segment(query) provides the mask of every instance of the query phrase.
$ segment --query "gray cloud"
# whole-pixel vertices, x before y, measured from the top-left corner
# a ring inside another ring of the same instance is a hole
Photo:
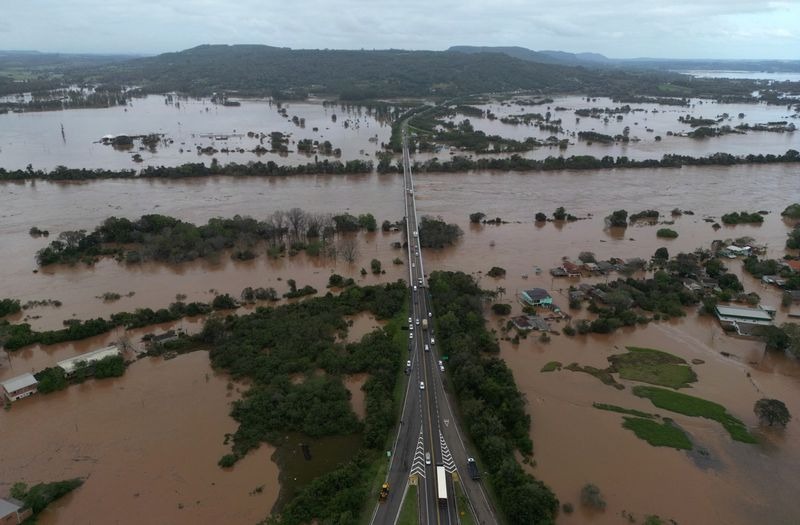
[[[25,2],[4,2],[0,33],[0,48],[74,52],[157,52],[178,50],[205,43],[259,43],[297,48],[367,48],[443,49],[455,44],[496,45],[518,45],[535,49],[560,49],[568,51],[594,51],[617,57],[647,56],[668,57],[796,58],[800,43],[800,2],[783,0],[622,0],[607,2],[592,0],[508,0],[501,3],[472,0],[407,0],[403,2],[375,0],[239,0],[235,2],[220,0],[61,0],[32,0]]]

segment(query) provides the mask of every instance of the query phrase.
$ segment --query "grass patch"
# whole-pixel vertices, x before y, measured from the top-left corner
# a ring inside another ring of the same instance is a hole
[[[635,416],[641,418],[653,419],[657,416],[648,413],[633,409],[629,409],[621,407],[615,405],[593,402],[593,407],[598,409],[603,410],[625,414]]]
[[[562,366],[562,363],[557,361],[550,361],[541,368],[540,372],[550,372],[558,370],[561,370]]]
[[[611,374],[609,369],[600,369],[590,366],[581,366],[576,363],[572,363],[564,367],[566,369],[575,372],[581,372],[586,373],[595,377],[605,384],[612,386],[620,390],[625,389],[624,385],[617,382]]]
[[[621,378],[636,381],[677,389],[687,387],[692,383],[697,381],[697,375],[687,363],[681,358],[663,351],[648,348],[628,347],[629,353],[613,355],[608,358],[611,363],[610,371],[619,373]]]
[[[419,525],[417,489],[417,485],[409,485],[398,519],[397,525]]]
[[[635,396],[649,399],[655,406],[678,413],[695,417],[703,417],[717,421],[725,428],[734,440],[746,443],[757,443],[756,439],[748,430],[742,421],[728,413],[725,407],[716,403],[700,398],[661,388],[646,386],[635,386],[633,392]]]
[[[466,496],[460,481],[454,481],[453,484],[457,499],[457,505],[459,517],[459,523],[462,525],[476,525],[476,523],[473,516]]]
[[[691,442],[685,432],[670,422],[664,422],[660,423],[652,420],[636,417],[624,417],[623,427],[634,432],[637,437],[646,441],[653,446],[669,447],[681,450],[691,450],[692,446]]]

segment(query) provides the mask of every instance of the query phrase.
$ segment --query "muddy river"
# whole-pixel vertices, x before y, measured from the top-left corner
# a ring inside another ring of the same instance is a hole
[[[657,412],[647,401],[609,387],[588,375],[565,371],[540,374],[542,364],[554,360],[605,367],[606,357],[627,345],[654,347],[706,363],[694,367],[700,379],[691,392],[722,404],[752,428],[757,424],[751,407],[760,396],[782,399],[793,414],[800,414],[800,368],[796,361],[763,354],[763,344],[724,335],[715,321],[690,311],[686,318],[601,336],[567,338],[556,334],[548,344],[531,337],[517,345],[503,341],[501,350],[529,402],[537,463],[534,472],[554,489],[561,500],[576,503],[576,513],[558,518],[560,523],[622,523],[621,513],[656,514],[686,524],[795,524],[800,514],[795,495],[800,488],[800,420],[796,417],[783,434],[763,433],[760,446],[734,443],[715,422],[675,415],[675,419],[708,454],[706,458],[648,445],[621,427],[621,416],[591,408],[594,401]],[[485,289],[504,289],[504,300],[520,310],[513,297],[523,289],[538,286],[550,289],[557,303],[566,306],[567,280],[551,279],[546,269],[585,250],[602,257],[649,257],[661,245],[673,253],[709,246],[711,240],[752,236],[774,257],[781,256],[789,224],[780,218],[781,209],[800,198],[797,167],[770,165],[596,172],[427,174],[416,177],[417,210],[459,223],[465,234],[455,247],[425,253],[426,270],[462,270],[476,275]],[[101,516],[129,516],[150,513],[166,523],[212,521],[224,515],[229,523],[251,523],[264,516],[277,496],[277,470],[265,446],[228,471],[221,471],[215,463],[225,450],[221,437],[236,426],[228,416],[228,404],[237,395],[227,389],[228,379],[213,373],[203,352],[168,361],[140,360],[120,380],[87,383],[50,396],[30,399],[0,414],[0,480],[6,483],[88,476],[86,485],[49,511],[42,523],[86,523]],[[254,261],[234,262],[227,256],[178,265],[146,264],[130,267],[106,259],[92,267],[48,267],[35,274],[34,254],[49,241],[27,235],[34,224],[55,234],[66,229],[91,229],[110,215],[134,218],[146,213],[161,213],[196,222],[237,213],[262,218],[276,210],[297,207],[316,212],[372,212],[379,221],[400,219],[403,213],[401,177],[365,175],[248,180],[219,178],[173,181],[126,180],[63,184],[37,182],[0,185],[0,296],[24,300],[59,299],[63,306],[31,308],[11,320],[26,319],[38,328],[58,328],[64,319],[94,317],[145,306],[164,307],[182,293],[190,300],[210,300],[214,291],[238,295],[245,286],[271,286],[283,294],[289,277],[323,291],[332,271],[368,284],[405,277],[407,267],[391,263],[403,254],[389,245],[401,235],[379,233],[359,235],[359,255],[355,263],[300,255],[272,260],[262,253]],[[120,332],[77,343],[29,348],[0,359],[0,379],[38,368],[120,338]],[[616,209],[661,211],[663,221],[675,207],[696,212],[675,219],[676,240],[656,239],[657,226],[631,226],[624,233],[605,230],[603,217]],[[770,211],[762,225],[726,227],[716,233],[703,219],[742,209]],[[599,485],[609,505],[604,514],[586,515],[578,505],[580,487],[589,481]],[[759,293],[764,304],[779,306],[780,293],[741,273],[739,260],[725,263],[741,276],[747,290]],[[559,205],[583,219],[573,223],[534,225],[535,212],[551,213]],[[500,226],[470,226],[467,215],[475,210],[510,221]],[[355,411],[362,414],[361,377],[348,378]],[[374,319],[356,317],[348,340],[374,327]],[[373,257],[383,262],[385,276],[359,275]],[[196,330],[202,321],[188,319],[158,328]],[[508,269],[507,278],[495,279],[483,275],[494,264]],[[108,291],[131,295],[109,304],[97,297]],[[18,430],[36,424],[36,434]],[[133,341],[145,330],[128,334]]]
[[[221,470],[215,462],[230,449],[223,443],[224,433],[234,431],[237,424],[228,416],[230,402],[238,397],[238,389],[226,376],[212,373],[206,352],[195,352],[167,361],[146,358],[131,365],[122,379],[90,381],[54,394],[24,399],[11,409],[0,413],[0,477],[3,493],[17,480],[32,483],[78,477],[87,479],[82,487],[47,509],[39,521],[42,525],[69,524],[140,524],[143,518],[152,523],[227,523],[252,524],[267,516],[278,495],[277,467],[270,459],[273,448],[263,445],[229,470]]]

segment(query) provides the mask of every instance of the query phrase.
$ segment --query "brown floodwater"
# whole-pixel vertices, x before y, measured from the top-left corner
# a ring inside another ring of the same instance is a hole
[[[554,489],[561,500],[577,503],[581,486],[590,481],[600,486],[610,506],[603,514],[560,516],[559,523],[619,523],[622,510],[641,516],[653,513],[685,523],[796,523],[800,512],[794,495],[800,487],[796,473],[800,467],[799,423],[796,417],[783,434],[765,434],[759,446],[734,443],[715,422],[675,415],[675,419],[709,455],[709,460],[646,444],[621,427],[621,416],[591,408],[595,400],[659,413],[649,402],[606,386],[586,374],[567,372],[539,373],[541,366],[550,360],[605,366],[607,356],[628,345],[651,346],[706,363],[694,367],[700,378],[691,393],[720,403],[751,427],[757,425],[751,406],[760,396],[782,398],[793,413],[800,413],[798,362],[764,354],[762,343],[726,336],[716,322],[691,310],[686,318],[620,331],[610,336],[575,337],[553,336],[549,344],[532,337],[515,346],[503,341],[501,350],[528,400],[537,462],[534,472]],[[649,257],[661,245],[674,253],[708,246],[712,240],[752,235],[774,257],[780,257],[790,226],[778,216],[783,207],[798,199],[796,167],[772,165],[593,172],[425,174],[415,179],[419,213],[438,215],[460,224],[466,233],[454,248],[425,252],[426,270],[462,270],[477,276],[485,289],[504,288],[504,300],[520,310],[514,298],[520,290],[538,285],[551,290],[557,303],[565,307],[569,280],[550,278],[547,269],[588,249],[600,257]],[[365,175],[246,180],[219,178],[173,181],[97,181],[77,184],[31,183],[1,185],[0,221],[0,297],[62,300],[62,308],[34,308],[22,314],[37,328],[57,328],[63,319],[105,316],[116,311],[165,306],[181,293],[191,300],[209,301],[213,290],[237,295],[245,286],[272,286],[283,294],[288,277],[323,291],[332,271],[368,284],[406,277],[406,266],[390,264],[401,252],[390,247],[400,234],[360,234],[360,255],[353,264],[300,255],[272,260],[263,255],[242,264],[226,257],[177,265],[151,263],[130,267],[106,259],[92,267],[51,267],[34,274],[33,255],[49,240],[30,238],[27,230],[34,224],[55,234],[66,229],[91,229],[111,214],[133,218],[155,211],[195,222],[238,213],[263,218],[276,210],[298,206],[313,212],[372,212],[379,221],[403,216],[401,177]],[[194,468],[209,468],[207,477],[181,473],[185,478],[219,484],[212,475],[242,475],[241,490],[218,505],[243,510],[260,498],[248,493],[261,484],[247,474],[249,462],[270,465],[265,446],[229,472],[219,472],[215,462],[225,449],[220,438],[235,426],[227,416],[226,379],[217,380],[206,364],[181,367],[188,355],[172,361],[139,361],[120,381],[89,383],[52,396],[32,398],[0,416],[2,434],[10,417],[25,418],[19,425],[55,417],[51,427],[31,444],[20,432],[5,430],[1,480],[15,479],[7,471],[50,479],[80,474],[86,465],[59,457],[57,445],[82,407],[94,406],[98,430],[81,420],[79,438],[120,458],[113,472],[124,472],[123,464],[155,464],[131,459],[130,444],[151,439],[197,439],[196,434],[170,427],[171,418],[219,403],[219,417],[208,411],[196,425],[207,425],[208,448],[159,458],[158,464],[169,473],[158,478],[172,499],[154,504],[172,523],[195,511],[206,520],[205,493],[185,498],[173,491],[183,459]],[[49,365],[65,357],[114,341],[120,332],[83,342],[25,349],[0,362],[0,378]],[[675,207],[696,212],[675,219],[676,240],[656,239],[657,226],[631,226],[624,232],[606,231],[602,218],[615,209],[658,209],[666,221]],[[154,412],[159,395],[172,403],[163,418],[127,431],[125,439],[105,437],[113,430],[99,425],[112,417],[138,423],[151,415],[134,406],[150,392]],[[117,474],[116,485],[98,475],[118,509],[138,509],[141,475],[135,468],[130,475]],[[726,227],[715,233],[703,218],[741,209],[770,211],[762,225]],[[780,305],[780,293],[741,273],[741,261],[732,260],[725,263],[742,278],[747,290],[759,292],[765,304]],[[585,219],[574,223],[534,225],[535,212],[551,213],[558,205]],[[74,517],[87,510],[82,494],[100,498],[86,486],[55,508]],[[476,210],[511,221],[501,226],[468,225],[467,215]],[[354,320],[348,339],[375,326],[368,316]],[[373,257],[382,261],[386,275],[359,275]],[[108,290],[133,295],[108,304],[96,298]],[[495,264],[508,270],[507,278],[495,279],[482,275]],[[210,399],[198,403],[192,394],[199,380]],[[166,326],[197,330],[200,320],[185,320]],[[265,496],[251,523],[272,505]],[[355,402],[358,389],[349,379]]]
[[[267,100],[243,100],[238,108],[213,104],[207,99],[180,99],[178,104],[166,104],[164,96],[153,95],[131,101],[130,105],[112,108],[0,114],[0,166],[7,169],[23,169],[30,163],[36,169],[51,169],[59,165],[75,168],[135,169],[150,165],[167,166],[193,162],[210,163],[213,157],[221,163],[256,161],[298,164],[313,161],[314,157],[296,151],[296,142],[302,139],[330,141],[334,148],[340,148],[343,159],[370,159],[391,134],[390,125],[359,109],[346,110],[338,106],[324,107],[321,103],[307,102],[283,103],[287,117],[282,116],[277,105]],[[146,148],[140,149],[138,140],[131,150],[119,150],[99,142],[102,137],[109,134],[145,135],[159,133],[172,140],[171,144],[162,143],[153,151]],[[268,134],[277,131],[291,135],[288,155],[282,156],[277,153],[257,154],[249,151],[260,145],[270,149],[269,138],[248,137],[247,132]],[[198,154],[198,147],[234,150],[230,153]],[[292,122],[293,115],[305,120],[304,127]],[[134,153],[142,155],[141,164],[131,160]],[[234,151],[241,148],[247,151],[243,153]]]
[[[223,442],[224,434],[235,430],[237,424],[228,416],[230,402],[239,397],[238,388],[226,375],[211,371],[206,352],[195,352],[167,361],[149,358],[133,363],[122,378],[87,382],[54,394],[35,396],[16,403],[11,410],[0,412],[0,479],[4,493],[15,480],[33,483],[77,477],[86,478],[84,485],[70,495],[49,507],[38,522],[42,524],[134,524],[145,520],[153,523],[228,523],[251,524],[267,516],[278,495],[278,468],[270,459],[274,449],[266,445],[249,454],[232,469],[221,470],[215,462],[230,449]]]

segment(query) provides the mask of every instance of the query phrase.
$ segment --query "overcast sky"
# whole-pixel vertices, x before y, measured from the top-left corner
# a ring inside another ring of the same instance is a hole
[[[179,50],[207,43],[254,43],[296,48],[392,48],[441,50],[453,45],[517,45],[537,50],[550,49],[574,52],[591,51],[612,57],[729,58],[769,58],[800,59],[800,0],[408,0],[387,2],[379,0],[0,0],[0,49],[29,49],[58,52],[156,53]]]

